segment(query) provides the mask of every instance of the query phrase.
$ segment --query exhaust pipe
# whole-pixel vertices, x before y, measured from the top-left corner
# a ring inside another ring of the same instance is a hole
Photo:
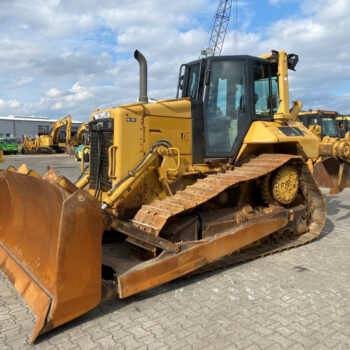
[[[146,103],[148,103],[147,88],[147,61],[143,54],[137,50],[135,50],[134,54],[134,58],[139,62],[140,70],[140,91],[139,102]]]

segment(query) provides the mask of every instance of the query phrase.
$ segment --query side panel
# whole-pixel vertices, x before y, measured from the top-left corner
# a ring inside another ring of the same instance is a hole
[[[254,121],[252,124],[245,138],[237,159],[241,157],[248,145],[263,145],[284,144],[292,143],[294,144],[298,144],[308,158],[318,158],[318,138],[313,134],[299,122],[289,122],[287,125],[276,122],[262,121]]]
[[[111,174],[116,176],[113,182],[113,185],[123,177],[131,170],[135,167],[142,158],[144,154],[144,140],[143,119],[143,115],[136,110],[123,108],[115,108],[114,125],[114,140],[113,145],[115,146],[116,164],[115,174]]]

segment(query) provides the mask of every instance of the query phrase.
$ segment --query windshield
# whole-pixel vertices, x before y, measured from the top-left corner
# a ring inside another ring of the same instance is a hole
[[[338,135],[335,120],[331,118],[322,118],[322,131],[323,135],[333,137],[337,137]]]
[[[206,124],[206,139],[207,143],[206,147],[208,153],[218,153],[222,154],[231,152],[233,146],[238,134],[238,122],[240,118],[246,114],[246,104],[247,100],[245,94],[246,89],[245,74],[245,65],[244,61],[236,60],[238,61],[212,61],[209,86],[206,94],[205,105],[206,116],[205,120]]]
[[[17,144],[17,143],[16,139],[3,139],[3,143],[6,144]]]

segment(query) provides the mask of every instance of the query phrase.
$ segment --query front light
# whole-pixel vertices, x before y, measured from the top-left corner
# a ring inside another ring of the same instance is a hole
[[[110,116],[110,111],[104,111],[106,112],[102,112],[94,114],[94,118],[95,120],[109,118]]]

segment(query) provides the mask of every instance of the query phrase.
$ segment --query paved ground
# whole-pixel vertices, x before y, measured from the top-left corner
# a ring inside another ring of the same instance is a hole
[[[39,338],[34,348],[41,349],[282,349],[350,349],[350,188],[341,194],[327,199],[328,219],[320,239],[308,245],[233,267],[189,279],[178,280],[122,301],[117,300],[103,304],[91,312]],[[35,320],[30,310],[1,273],[0,275],[0,349],[30,349],[27,343],[34,325]],[[68,156],[60,155],[62,162],[53,157],[51,164],[59,163],[62,171],[68,169],[73,177],[78,175],[76,165]],[[39,166],[45,169],[46,159],[42,157],[37,160]]]
[[[63,175],[67,176],[70,180],[75,181],[79,177],[80,173],[80,162],[74,161],[74,156],[70,156],[66,154],[62,153],[60,154],[54,154],[52,155],[48,154],[26,155],[5,155],[5,162],[0,164],[0,170],[5,169],[10,165],[11,165],[17,168],[24,163],[27,165],[28,169],[32,169],[36,171],[41,175],[45,175],[48,165],[56,170],[57,175]]]

